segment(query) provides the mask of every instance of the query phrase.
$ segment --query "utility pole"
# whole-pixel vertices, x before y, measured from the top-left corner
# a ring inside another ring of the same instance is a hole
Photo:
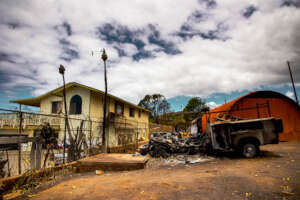
[[[66,97],[65,84],[65,80],[64,75],[65,69],[63,65],[60,65],[59,69],[59,73],[62,75],[63,81],[63,88],[64,86],[63,91],[64,100],[65,116],[65,123],[64,134],[63,149],[63,163],[65,163],[65,152],[66,140],[66,136],[67,122],[68,124],[67,119],[68,121],[67,116],[67,110]]]
[[[289,71],[292,84],[294,92],[295,98],[297,105],[299,105],[299,102],[297,96],[295,87],[293,78],[292,73],[290,68],[290,64],[288,60],[287,63]]]
[[[106,135],[105,133],[106,123],[106,116],[107,100],[107,80],[106,65],[107,55],[105,51],[105,49],[103,49],[102,55],[101,57],[104,63],[104,73],[105,89],[104,101],[103,108],[103,123],[102,140],[102,151],[103,153],[107,153]]]
[[[21,153],[22,149],[21,151],[21,144],[19,141],[18,146],[18,171],[20,175],[22,173],[21,160],[21,155],[22,157]],[[19,104],[19,126],[18,133],[19,131],[19,136],[21,136],[22,128],[22,122],[23,118],[22,113],[22,104]]]

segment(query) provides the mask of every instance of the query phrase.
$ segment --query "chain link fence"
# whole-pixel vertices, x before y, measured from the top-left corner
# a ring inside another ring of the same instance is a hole
[[[41,168],[46,157],[45,167],[50,167],[64,162],[64,156],[66,162],[71,160],[66,158],[69,156],[68,151],[73,140],[73,150],[78,152],[73,160],[76,160],[94,154],[99,153],[102,145],[102,135],[103,117],[91,120],[90,118],[70,117],[69,115],[67,119],[69,126],[65,126],[65,116],[62,114],[44,114],[20,111],[4,109],[0,109],[0,161],[6,161],[2,167],[3,171],[2,177],[26,172],[32,169],[31,158],[32,150],[34,142],[28,140],[28,138],[35,138],[39,137],[44,126],[49,125],[57,135],[57,145],[51,146],[50,157],[49,154],[49,144],[42,144],[40,163]],[[135,120],[131,120],[121,116],[117,117],[108,116],[106,128],[108,152],[118,152],[118,153],[135,151],[139,144],[148,139],[149,127],[148,123],[143,123]],[[15,141],[17,138],[21,138],[23,142]],[[66,152],[64,155],[64,147]]]

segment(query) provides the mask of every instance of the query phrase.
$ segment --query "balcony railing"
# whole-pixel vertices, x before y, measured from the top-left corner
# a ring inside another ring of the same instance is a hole
[[[63,118],[55,116],[47,116],[38,114],[30,113],[31,114],[26,113],[22,113],[22,126],[23,128],[30,127],[35,127],[43,124],[47,122],[55,126],[59,126],[63,124]],[[20,115],[17,111],[16,113],[0,113],[0,127],[2,128],[6,127],[15,128],[19,127],[20,123]]]
[[[64,128],[64,116],[47,114],[24,113],[22,111],[22,128],[33,128],[42,125],[47,122],[48,124],[49,122],[51,126],[57,126],[61,128]],[[140,122],[136,120],[129,119],[122,116],[115,116],[111,117],[110,115],[109,119],[110,125],[111,125],[118,129],[143,129],[148,128],[148,123]],[[0,128],[18,128],[20,124],[20,113],[18,112],[13,112],[11,113],[0,113]],[[102,117],[101,119],[86,120],[84,121],[89,121],[94,123],[92,124],[98,124],[102,126],[103,121]],[[84,119],[77,119],[70,117],[69,122],[77,126],[77,124],[80,125],[80,123],[75,123],[80,121]]]
[[[124,129],[139,129],[148,128],[148,124],[143,122],[140,122],[136,120],[129,119],[123,116],[114,115],[110,115],[112,116],[109,116],[109,122],[114,125],[115,128]]]

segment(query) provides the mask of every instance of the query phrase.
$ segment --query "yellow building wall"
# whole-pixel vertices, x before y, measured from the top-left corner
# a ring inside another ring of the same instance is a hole
[[[90,91],[86,89],[78,87],[74,87],[72,88],[68,88],[66,91],[66,96],[67,108],[68,114],[70,110],[70,102],[71,98],[75,95],[79,95],[81,97],[82,101],[82,113],[78,115],[79,114],[73,115],[75,114],[69,115],[69,121],[71,129],[76,130],[78,126],[79,127],[82,120],[89,120],[90,112]],[[41,100],[40,107],[40,113],[43,114],[52,114],[52,102],[57,101],[62,101],[62,109],[63,113],[65,112],[64,109],[64,101],[62,97],[57,96],[53,95],[45,98]],[[61,117],[59,136],[59,140],[62,141],[64,134],[64,119],[63,119],[64,114],[59,115]],[[84,125],[85,130],[89,126],[87,122]],[[67,140],[68,138],[68,133],[67,135]],[[52,117],[47,117],[50,118]]]
[[[97,121],[101,118],[103,118],[103,96],[98,93],[91,91],[90,104],[90,114],[91,120]]]
[[[70,102],[71,98],[75,95],[79,95],[82,99],[82,114],[78,115],[69,115],[70,118],[82,119],[86,120],[90,120],[93,122],[87,121],[85,122],[84,129],[92,129],[92,143],[101,141],[102,128],[103,114],[103,105],[104,97],[102,94],[82,88],[78,87],[69,88],[66,93],[67,106],[68,112],[70,108]],[[124,129],[116,129],[112,126],[109,127],[109,138],[108,142],[109,146],[116,146],[118,142],[118,135],[126,133],[127,134],[134,134],[138,131],[139,138],[148,138],[149,130],[149,113],[138,108],[132,106],[128,104],[124,103],[124,116],[128,121],[132,120],[131,124],[132,123],[138,125],[138,129],[133,130],[131,129],[126,130]],[[41,108],[40,106],[41,113],[47,114],[51,114],[52,106],[52,101],[63,101],[63,97],[53,96],[49,96],[41,101]],[[107,114],[111,112],[115,113],[115,100],[108,96],[107,101],[108,105]],[[81,120],[77,120],[71,119],[70,123],[73,129],[75,129],[80,126]],[[134,108],[135,112],[134,117],[130,117],[129,112],[129,108]],[[60,141],[63,137],[63,131],[60,131],[59,135]],[[64,127],[64,120],[62,120],[61,127]],[[89,139],[90,135],[89,132],[85,132]],[[141,110],[141,115],[139,118],[139,110]],[[63,109],[64,111],[64,104]]]
[[[89,90],[77,87],[73,87],[75,88],[71,88],[67,89],[66,94],[67,109],[69,114],[70,108],[70,102],[71,98],[75,95],[79,95],[82,99],[82,113],[79,115],[69,115],[69,117],[73,117],[80,119],[85,119],[89,117],[90,113],[90,92]],[[41,100],[40,107],[40,113],[45,114],[52,114],[52,102],[57,101],[62,101],[62,108],[64,113],[64,102],[62,97],[57,96],[53,95],[45,98]]]
[[[45,98],[41,100],[40,107],[40,113],[45,114],[51,114],[52,110],[52,102],[57,101],[63,101],[63,98],[58,96],[52,95],[54,96],[50,96]]]

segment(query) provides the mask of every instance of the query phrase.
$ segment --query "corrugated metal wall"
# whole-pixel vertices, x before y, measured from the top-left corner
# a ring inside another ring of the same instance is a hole
[[[263,94],[259,97],[255,97],[255,92],[254,92],[232,101],[213,110],[210,112],[215,112],[227,110],[229,115],[235,116],[248,119],[251,118],[260,118],[269,117],[269,113],[273,117],[280,118],[282,119],[284,128],[284,132],[280,134],[280,141],[300,141],[300,111],[299,107],[292,101],[286,97],[278,93],[272,92],[277,95],[273,98],[268,95],[264,99]],[[202,124],[205,130],[208,116],[204,115],[202,118]],[[261,105],[267,102],[269,103],[269,110],[267,106],[260,106],[257,110],[257,104]],[[214,121],[213,116],[217,116],[215,113],[210,116],[211,121]],[[249,109],[243,110],[246,108],[253,108],[254,109]]]

